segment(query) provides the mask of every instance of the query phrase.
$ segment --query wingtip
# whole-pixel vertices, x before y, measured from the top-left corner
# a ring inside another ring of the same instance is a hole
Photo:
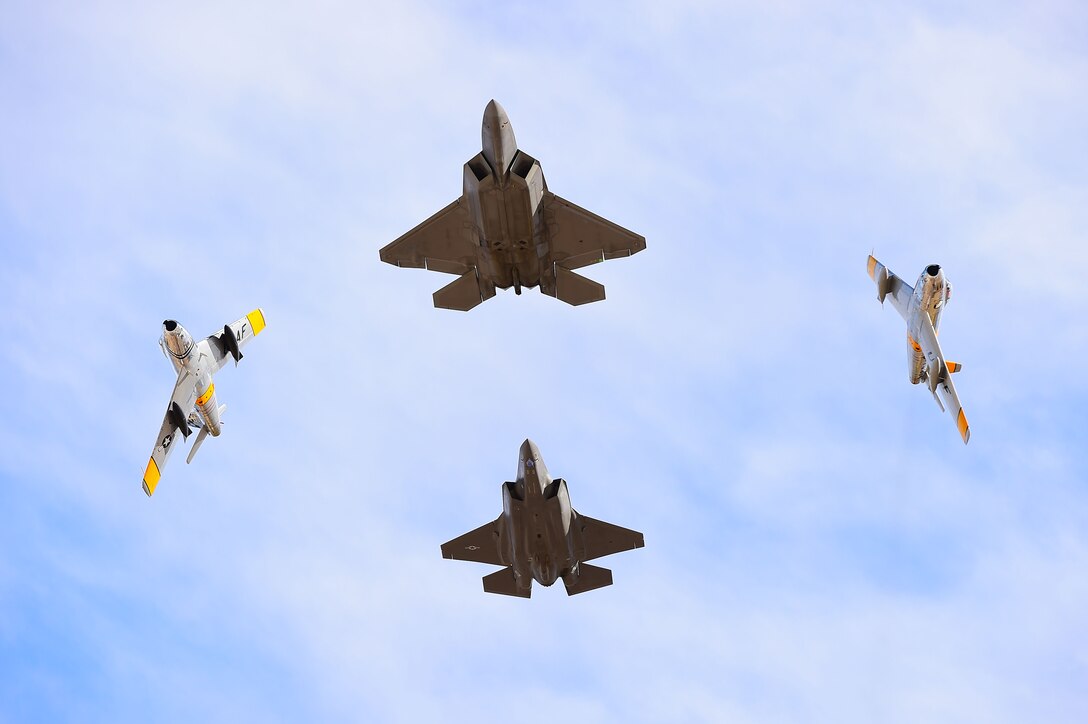
[[[957,417],[957,426],[965,445],[969,442],[970,436],[970,428],[963,409],[961,408]]]
[[[264,313],[262,308],[257,308],[250,312],[247,316],[255,337],[257,335],[265,328],[266,324]]]
[[[151,457],[145,470],[143,478],[143,489],[147,496],[151,497],[159,481],[161,475],[158,466],[153,457]]]

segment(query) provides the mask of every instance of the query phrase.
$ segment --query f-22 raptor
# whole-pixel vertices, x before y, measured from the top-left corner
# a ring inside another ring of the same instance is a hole
[[[877,297],[881,304],[888,298],[907,324],[908,358],[908,371],[910,383],[915,384],[925,381],[937,404],[942,410],[949,412],[955,421],[964,444],[970,440],[970,429],[951,376],[962,369],[962,364],[946,360],[938,340],[938,331],[942,313],[952,295],[952,286],[939,265],[931,264],[925,267],[913,288],[870,254],[866,270],[877,286]]]
[[[236,366],[243,356],[240,350],[265,328],[265,318],[262,310],[258,308],[197,343],[183,326],[174,320],[164,320],[160,345],[164,354],[170,361],[178,376],[152,453],[143,475],[143,490],[149,497],[154,493],[168,458],[176,446],[175,442],[179,431],[186,441],[194,429],[200,430],[187,458],[189,464],[208,433],[215,437],[221,434],[222,417],[227,405],[218,405],[212,377],[232,358]]]
[[[419,268],[458,275],[458,279],[433,294],[434,307],[467,311],[496,295],[496,288],[513,288],[519,296],[523,287],[539,286],[541,292],[576,306],[605,299],[604,286],[572,271],[583,266],[639,252],[645,248],[645,238],[560,198],[548,190],[539,162],[518,148],[505,110],[493,99],[485,109],[482,127],[482,151],[463,165],[463,196],[379,251],[381,260],[400,267]]]
[[[572,508],[565,480],[550,477],[536,445],[527,439],[520,448],[517,481],[504,483],[502,489],[503,511],[497,519],[448,542],[441,547],[443,557],[499,565],[505,568],[483,577],[484,592],[530,598],[533,579],[547,587],[562,577],[568,596],[607,586],[613,583],[611,570],[590,565],[586,561],[645,546],[643,534],[582,515]]]

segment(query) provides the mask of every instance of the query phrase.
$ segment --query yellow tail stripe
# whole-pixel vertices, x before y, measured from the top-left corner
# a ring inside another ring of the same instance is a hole
[[[146,495],[151,496],[154,492],[160,478],[160,472],[153,458],[150,458],[143,477],[143,485]]]
[[[877,261],[871,254],[868,258],[868,274],[870,278],[874,278]]]
[[[265,328],[265,320],[263,312],[259,307],[248,314],[247,317],[254,335],[258,334]]]
[[[199,406],[203,406],[211,399],[214,394],[214,383],[210,383],[208,389],[197,399],[196,404]]]

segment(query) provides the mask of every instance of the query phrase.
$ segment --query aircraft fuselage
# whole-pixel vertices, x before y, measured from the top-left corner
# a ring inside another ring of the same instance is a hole
[[[478,263],[483,294],[490,297],[496,287],[504,289],[513,287],[519,295],[522,287],[542,286],[542,291],[554,294],[554,272],[549,264],[542,262],[550,257],[549,247],[541,203],[548,191],[539,162],[518,149],[508,117],[502,107],[492,101],[485,111],[482,130],[483,150],[464,165],[463,199],[473,223],[479,246]]]
[[[918,384],[925,378],[927,367],[925,356],[918,342],[920,315],[925,314],[933,326],[935,331],[939,330],[940,318],[946,303],[951,297],[952,288],[939,265],[931,264],[923,270],[914,288],[910,303],[910,310],[908,326],[908,373],[911,384]]]
[[[503,484],[503,512],[499,545],[506,564],[511,566],[520,588],[529,588],[533,579],[545,586],[551,586],[557,579],[570,576],[577,563],[571,522],[573,514],[565,480],[551,480],[536,445],[526,440],[521,449],[517,481]]]
[[[174,320],[166,320],[163,324],[163,336],[160,342],[164,353],[171,362],[177,374],[188,373],[195,381],[199,396],[196,401],[196,410],[199,414],[202,424],[211,436],[219,436],[221,432],[221,423],[212,375],[214,368],[214,359],[205,342],[196,343],[184,327]]]

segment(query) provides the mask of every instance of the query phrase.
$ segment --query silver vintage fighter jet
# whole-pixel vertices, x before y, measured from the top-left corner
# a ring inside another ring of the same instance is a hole
[[[444,558],[464,560],[505,566],[500,570],[483,577],[484,591],[528,598],[531,594],[532,579],[547,587],[562,577],[568,596],[613,584],[612,575],[609,569],[589,565],[586,561],[645,546],[641,533],[581,515],[571,507],[566,482],[549,476],[537,446],[527,439],[520,448],[517,480],[502,485],[503,511],[497,519],[444,544],[441,548]]]
[[[218,436],[221,432],[221,417],[227,405],[218,406],[212,377],[225,365],[228,358],[234,358],[235,366],[242,357],[241,349],[266,326],[263,311],[259,308],[196,344],[186,329],[173,319],[164,321],[160,345],[164,354],[171,362],[178,376],[154,449],[143,476],[143,490],[149,497],[154,493],[167,459],[174,448],[178,431],[187,440],[193,429],[199,429],[198,434],[186,462],[190,462],[207,435]]]
[[[915,384],[925,381],[940,408],[949,412],[955,421],[964,443],[969,441],[970,429],[950,375],[962,369],[962,364],[947,361],[938,342],[938,332],[941,314],[952,295],[952,288],[939,265],[931,264],[924,269],[914,289],[870,255],[868,259],[868,274],[876,283],[878,300],[883,304],[885,298],[890,298],[893,305],[907,323],[909,348],[908,358],[910,383]]]
[[[419,268],[459,275],[458,279],[433,294],[435,307],[465,311],[494,296],[496,288],[514,288],[519,295],[523,287],[539,286],[541,292],[577,306],[606,298],[601,284],[572,272],[576,268],[618,257],[628,256],[645,249],[645,239],[549,192],[539,162],[518,148],[506,113],[494,99],[485,108],[482,130],[482,151],[463,165],[463,196],[381,250],[380,260],[401,267]]]

